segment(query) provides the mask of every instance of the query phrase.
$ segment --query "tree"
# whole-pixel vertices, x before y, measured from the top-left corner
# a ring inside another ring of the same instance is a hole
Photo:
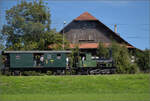
[[[1,71],[2,63],[2,51],[4,48],[2,35],[0,32],[0,69]],[[0,74],[1,74],[1,73],[0,72]]]
[[[126,45],[120,46],[122,45],[115,43],[117,42],[113,42],[112,45],[111,50],[112,48],[112,56],[116,66],[117,72],[118,73],[134,73],[138,71],[138,69],[136,65],[137,64],[132,64],[131,61],[128,51],[128,49],[124,46]]]
[[[4,47],[3,42],[4,42],[1,32],[0,34],[0,52],[3,48],[4,50]]]
[[[51,39],[51,33],[52,33],[50,29],[50,15],[49,11],[41,0],[37,1],[39,2],[33,1],[35,2],[30,2],[22,1],[21,4],[19,4],[6,11],[6,16],[7,24],[3,26],[2,31],[3,37],[4,35],[7,39],[6,40],[6,48],[9,50],[18,50],[37,49],[44,49],[42,48],[43,42],[44,42],[42,38],[46,38],[42,36],[49,36],[47,37]],[[51,44],[50,40],[47,41]],[[53,41],[52,39],[51,41]]]
[[[147,49],[143,51],[137,50],[136,50],[135,54],[136,52],[135,56],[136,58],[136,62],[139,67],[141,71],[146,72],[150,72],[150,50]]]
[[[104,44],[101,42],[99,42],[97,52],[98,56],[102,58],[108,58],[109,54],[109,52],[108,48],[104,47]]]
[[[77,44],[73,50],[72,48],[72,53],[70,57],[72,58],[70,60],[71,64],[70,62],[71,66],[76,67],[80,66],[79,65],[80,58],[79,55],[79,46]]]

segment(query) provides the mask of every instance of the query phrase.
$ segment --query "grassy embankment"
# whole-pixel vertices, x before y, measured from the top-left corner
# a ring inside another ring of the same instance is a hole
[[[135,75],[109,75],[89,76],[33,76],[23,77],[25,76],[19,77],[11,77],[1,76],[0,79],[0,101],[149,101],[150,99],[150,75],[148,74],[137,74]]]

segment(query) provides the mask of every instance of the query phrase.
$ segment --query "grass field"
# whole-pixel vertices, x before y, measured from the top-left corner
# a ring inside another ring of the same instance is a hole
[[[18,75],[17,77],[11,76],[1,76],[0,79],[0,101],[150,101],[150,75],[148,74],[138,74],[134,75],[107,75],[87,76],[26,76],[28,77],[23,76],[19,77]]]

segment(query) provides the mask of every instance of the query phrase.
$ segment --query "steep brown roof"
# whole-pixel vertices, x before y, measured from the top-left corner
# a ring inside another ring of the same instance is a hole
[[[96,18],[87,12],[85,12],[79,16],[75,19],[73,20],[98,20]]]

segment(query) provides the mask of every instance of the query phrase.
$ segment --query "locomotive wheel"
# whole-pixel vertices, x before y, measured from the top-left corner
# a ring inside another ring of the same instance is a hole
[[[94,75],[94,72],[93,71],[89,71],[90,76],[91,75]]]
[[[87,69],[86,75],[90,75],[89,69],[88,71]]]

